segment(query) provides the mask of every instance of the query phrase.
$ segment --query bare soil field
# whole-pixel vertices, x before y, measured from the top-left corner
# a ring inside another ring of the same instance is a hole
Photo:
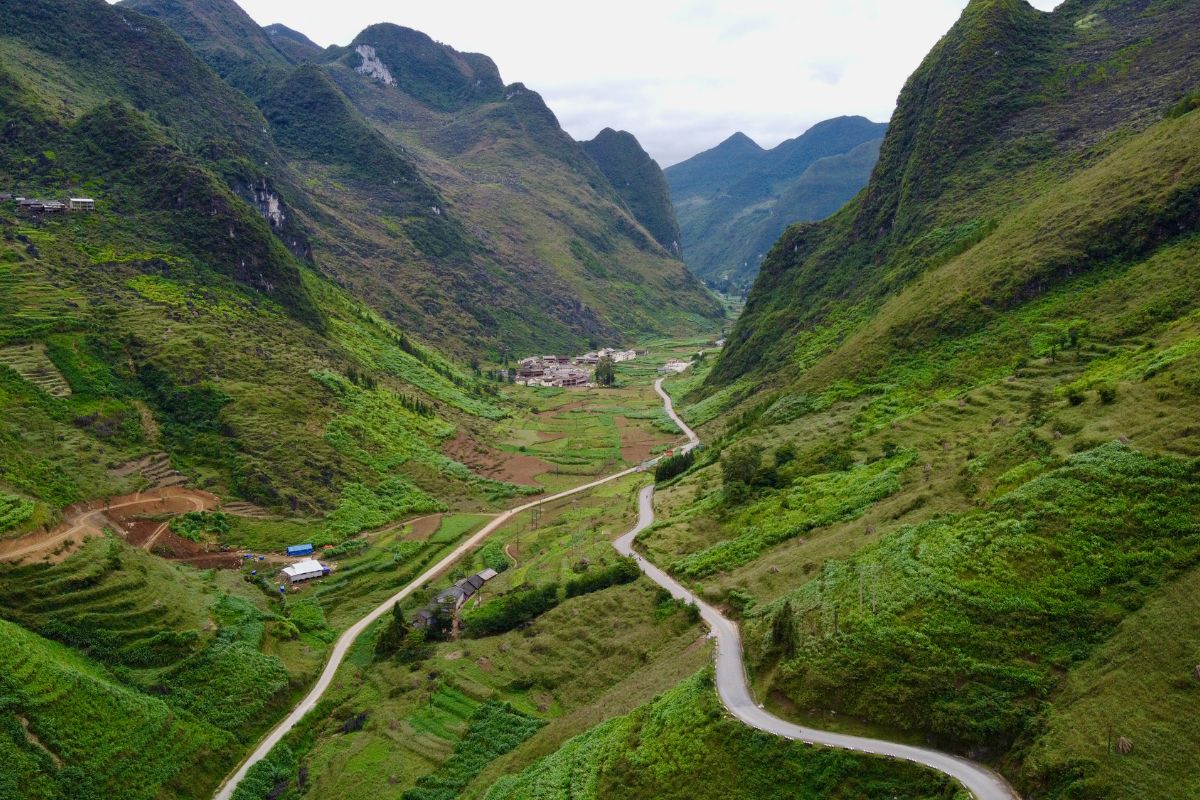
[[[219,498],[203,491],[168,487],[135,494],[74,505],[64,510],[64,522],[51,531],[35,533],[18,539],[0,542],[0,560],[16,563],[38,561],[57,564],[70,556],[86,539],[102,535],[105,528],[111,528],[132,544],[150,549],[166,530],[167,523],[144,520],[147,515],[175,515],[191,511],[208,510],[219,506]],[[200,555],[192,552],[189,557]]]
[[[481,444],[470,438],[461,431],[457,436],[446,444],[443,451],[445,455],[464,464],[475,473],[491,479],[520,485],[537,486],[537,476],[553,471],[553,465],[541,459],[531,455],[507,453]]]
[[[439,528],[441,524],[443,516],[442,514],[435,514],[412,521],[412,531],[405,539],[409,541],[427,541]]]

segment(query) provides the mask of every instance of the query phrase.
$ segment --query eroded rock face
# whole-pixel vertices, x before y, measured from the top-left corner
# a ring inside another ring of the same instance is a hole
[[[363,61],[355,70],[359,73],[376,79],[390,86],[397,83],[387,67],[378,56],[373,46],[363,44],[356,47],[356,51]]]

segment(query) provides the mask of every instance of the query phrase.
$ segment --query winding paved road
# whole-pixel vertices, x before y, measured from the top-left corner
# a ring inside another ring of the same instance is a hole
[[[474,549],[492,533],[517,515],[538,506],[578,494],[638,472],[640,468],[635,467],[551,496],[538,499],[500,514],[432,567],[385,601],[348,629],[339,637],[331,651],[325,667],[311,690],[289,715],[268,734],[248,758],[244,760],[235,773],[224,782],[214,796],[214,800],[230,800],[237,788],[252,766],[265,758],[269,753],[317,704],[331,684],[339,667],[357,638],[379,618],[390,611],[394,604],[406,598],[415,590],[431,581],[449,569],[461,558]]]
[[[613,544],[620,553],[633,556],[645,574],[680,600],[696,603],[716,642],[716,683],[721,700],[733,716],[751,727],[802,742],[910,761],[947,774],[968,788],[977,800],[1022,800],[1002,777],[980,764],[949,754],[907,745],[804,728],[771,715],[755,703],[747,682],[738,627],[633,550],[634,538],[654,522],[653,485],[643,490],[639,497],[639,520],[636,527]],[[592,489],[640,471],[632,468],[549,497],[542,498],[502,513],[436,564],[345,631],[336,642],[317,682],[292,712],[263,739],[255,750],[217,791],[213,800],[229,800],[252,766],[260,761],[315,707],[332,682],[347,653],[360,635],[394,605],[453,566],[456,562],[520,512]],[[699,438],[674,411],[672,400],[663,389],[663,378],[655,382],[655,389],[663,401],[667,414],[685,434],[689,442],[680,449],[685,452],[699,446]]]
[[[977,800],[1020,800],[1020,796],[1002,777],[985,766],[957,756],[924,748],[807,728],[773,716],[755,703],[746,676],[738,627],[635,551],[633,545],[636,536],[654,523],[654,485],[642,490],[639,499],[639,519],[636,527],[613,544],[620,553],[634,557],[645,574],[678,599],[696,604],[716,641],[716,685],[722,702],[733,716],[749,726],[787,738],[813,744],[904,760],[928,767],[950,776],[966,787]],[[663,378],[654,384],[669,416],[688,437],[685,452],[699,445],[699,438],[674,411],[672,401],[662,388]]]

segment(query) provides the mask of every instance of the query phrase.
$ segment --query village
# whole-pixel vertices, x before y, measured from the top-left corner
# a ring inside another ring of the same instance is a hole
[[[71,212],[90,212],[95,210],[96,202],[93,198],[70,198],[66,201],[37,199],[26,198],[8,193],[0,193],[0,203],[15,203],[17,212],[28,214],[61,214]]]
[[[515,373],[515,384],[536,387],[590,387],[595,385],[596,368],[605,360],[614,364],[632,360],[645,354],[646,351],[606,348],[574,357],[549,355],[529,357],[521,360]]]

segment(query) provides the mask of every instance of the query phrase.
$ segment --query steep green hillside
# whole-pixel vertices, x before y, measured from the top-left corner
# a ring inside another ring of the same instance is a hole
[[[201,573],[176,567],[112,539],[94,540],[63,564],[7,568],[0,583],[3,606],[3,694],[0,796],[16,798],[162,797],[205,797],[215,775],[235,763],[244,744],[256,738],[290,698],[292,687],[317,665],[287,633],[287,621],[262,609],[266,604],[259,590],[228,574]]]
[[[287,67],[292,59],[278,48],[269,32],[260,27],[232,0],[122,0],[121,6],[160,20],[184,38],[209,65],[234,86],[254,96],[269,82],[273,71]]]
[[[561,749],[516,775],[499,779],[486,793],[486,800],[598,800],[602,798],[744,798],[748,800],[803,797],[838,798],[954,798],[955,786],[916,767],[860,758],[830,750],[813,750],[749,728],[723,715],[708,668],[630,714],[617,718],[565,743]]]
[[[802,135],[766,152],[740,133],[716,148],[669,168],[666,173],[687,249],[686,260],[692,272],[721,289],[745,291],[750,286],[766,253],[787,227],[795,222],[825,219],[841,207],[867,183],[887,126],[858,117],[844,117],[820,123]]]
[[[518,84],[506,89],[495,64],[486,56],[455,51],[417,31],[388,24],[370,26],[350,44],[298,59],[319,66],[290,71],[268,33],[248,31],[249,19],[228,0],[183,5],[155,0],[137,0],[137,9],[170,23],[218,72],[257,100],[295,174],[292,218],[303,228],[318,267],[397,325],[422,328],[430,339],[464,357],[486,350],[499,361],[505,352],[578,349],[652,332],[697,330],[719,316],[717,305],[637,221],[595,163],[563,131],[539,97]]]
[[[13,6],[0,45],[11,56],[0,76],[0,115],[11,134],[0,148],[0,184],[28,197],[72,192],[97,197],[97,213],[43,218],[20,218],[11,204],[0,208],[4,288],[4,364],[3,482],[9,493],[42,503],[19,523],[25,527],[46,521],[46,509],[117,491],[140,488],[140,476],[117,466],[165,450],[177,470],[204,486],[273,508],[336,515],[337,537],[435,502],[486,503],[519,490],[480,478],[441,454],[441,444],[459,429],[504,416],[486,388],[319,277],[305,258],[312,250],[294,226],[298,211],[279,197],[251,159],[284,160],[256,107],[219,80],[176,36],[152,21],[104,4],[71,1],[54,7]],[[321,125],[306,128],[297,116],[278,122],[285,151],[316,159],[340,177],[380,182],[380,171],[411,184],[403,191],[377,190],[378,203],[398,220],[433,196],[401,154],[377,135],[374,149],[350,146],[370,127],[343,101],[322,108]],[[342,97],[320,71],[299,67],[292,78],[303,96],[324,89],[331,101]],[[390,419],[384,441],[372,441],[350,424],[383,413]],[[46,57],[69,54],[77,66],[60,84],[46,80],[68,66]],[[328,152],[303,148],[316,128],[331,144]],[[296,174],[283,167],[279,178],[295,192]],[[291,83],[283,83],[276,98],[286,107]],[[438,232],[438,222],[416,230]],[[91,61],[80,50],[97,49]]]
[[[995,313],[1020,305],[1094,265],[1135,261],[1187,230],[1189,177],[1149,166],[1159,157],[1188,158],[1187,132],[1179,121],[1160,122],[1167,111],[1200,82],[1200,60],[1186,31],[1197,10],[1189,3],[1067,3],[1050,15],[1013,2],[974,2],[907,84],[867,192],[827,224],[794,227],[773,251],[715,376],[724,383],[749,372],[793,372],[824,352],[795,352],[798,334],[835,345],[872,318],[887,325],[890,313],[874,313],[886,301],[899,311],[898,289],[925,294],[904,303],[907,322],[892,329],[898,340],[926,324],[954,334],[980,330]],[[944,278],[973,282],[969,291],[950,290],[941,279],[913,285],[913,278],[932,269]],[[1021,229],[1041,212],[1066,214],[1040,223],[1036,230]],[[991,259],[988,272],[967,265],[1004,251],[1003,263]],[[1114,208],[1136,215],[1123,221]]]
[[[323,49],[305,35],[279,23],[267,26],[263,29],[270,38],[275,47],[294,63],[302,63],[316,60],[321,56]]]
[[[665,520],[639,542],[653,558],[741,616],[757,690],[770,708],[811,724],[931,743],[994,763],[1029,797],[1173,798],[1193,779],[1179,754],[1191,737],[1185,699],[1197,687],[1191,635],[1167,630],[1200,558],[1196,492],[1200,437],[1193,410],[1200,393],[1200,291],[1194,278],[1200,247],[1200,120],[1188,98],[1200,83],[1200,51],[1193,45],[1200,7],[1193,3],[1069,2],[1047,15],[1015,0],[976,0],[908,82],[867,190],[827,222],[793,226],[773,248],[724,353],[674,390],[686,416],[702,426],[713,446],[692,471],[659,494]],[[1132,754],[1118,752],[1122,735],[1132,742]]]
[[[586,152],[597,164],[637,219],[665,249],[677,255],[681,253],[679,228],[671,202],[670,191],[663,174],[657,163],[647,154],[633,135],[627,132],[619,132],[607,127],[593,139],[582,143]]]

